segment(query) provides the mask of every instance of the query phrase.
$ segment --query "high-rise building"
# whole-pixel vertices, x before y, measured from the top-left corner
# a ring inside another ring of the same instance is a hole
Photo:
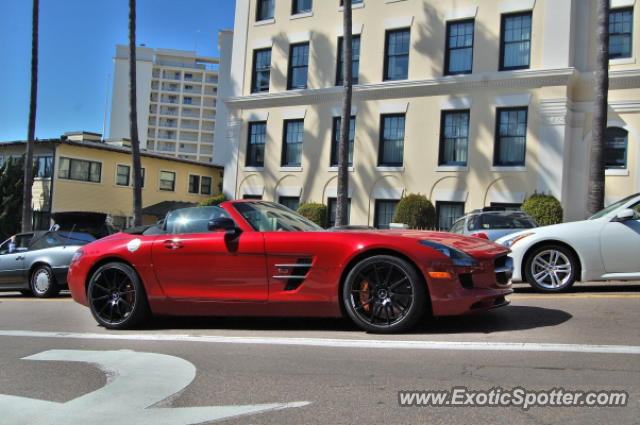
[[[212,162],[216,103],[218,85],[217,58],[197,56],[196,52],[138,47],[136,53],[138,130],[141,148],[181,158],[203,162]],[[129,46],[117,45],[116,50],[110,121],[110,139],[121,139],[130,137],[129,118]]]
[[[350,223],[387,227],[399,198],[408,193],[424,193],[436,206],[439,227],[446,227],[465,211],[490,205],[517,206],[535,192],[551,193],[562,202],[566,219],[582,219],[585,215],[594,92],[593,73],[596,61],[596,0],[353,0],[353,67],[355,81],[351,125],[351,164],[349,173]],[[334,209],[337,185],[336,148],[342,101],[341,43],[343,32],[341,0],[237,0],[228,96],[223,99],[228,113],[222,138],[229,149],[216,156],[216,163],[225,164],[225,193],[233,198],[254,197],[290,203],[321,202]],[[640,28],[640,14],[635,0],[611,0],[609,113],[605,155],[607,204],[640,189],[640,148],[640,45],[636,31]]]

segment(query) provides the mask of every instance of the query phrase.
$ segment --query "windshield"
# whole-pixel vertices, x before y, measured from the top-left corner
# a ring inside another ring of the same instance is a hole
[[[639,196],[640,194],[634,194],[623,199],[603,209],[592,216],[588,218],[591,220],[597,219],[607,215],[611,212],[620,208],[630,200],[634,198]]]
[[[247,220],[254,230],[259,231],[323,231],[324,229],[306,218],[279,204],[262,202],[243,202],[234,204],[234,208]]]
[[[524,229],[537,227],[537,223],[530,217],[520,214],[515,215],[489,214],[482,214],[470,218],[468,225],[469,230],[508,229]]]

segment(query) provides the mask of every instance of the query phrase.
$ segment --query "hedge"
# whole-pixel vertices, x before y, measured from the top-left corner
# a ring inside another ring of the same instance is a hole
[[[542,226],[561,223],[563,218],[563,209],[561,204],[554,196],[544,194],[534,193],[532,196],[525,200],[521,207],[521,210],[533,217],[541,227]]]
[[[393,223],[403,223],[412,229],[429,229],[434,227],[435,221],[435,209],[432,203],[424,195],[418,194],[408,194],[401,199],[397,205],[393,219]]]
[[[200,203],[201,206],[216,206],[228,200],[224,194],[220,194],[209,198],[205,200]]]
[[[300,205],[296,212],[322,227],[326,226],[327,207],[324,204],[311,202]]]

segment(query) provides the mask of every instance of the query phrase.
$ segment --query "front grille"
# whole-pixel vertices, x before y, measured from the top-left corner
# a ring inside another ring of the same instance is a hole
[[[513,274],[513,259],[505,255],[500,257],[499,257],[494,260],[494,266],[496,278],[497,283],[504,285],[508,284]]]

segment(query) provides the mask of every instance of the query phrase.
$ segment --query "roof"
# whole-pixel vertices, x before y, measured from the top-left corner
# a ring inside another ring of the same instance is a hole
[[[34,141],[38,144],[44,145],[49,144],[59,145],[64,144],[69,145],[109,151],[128,154],[129,156],[131,153],[131,149],[127,147],[115,146],[101,142],[87,141],[77,141],[57,139],[41,139]],[[214,168],[219,169],[224,169],[222,165],[201,162],[187,159],[180,158],[149,151],[141,150],[140,155],[143,157],[166,160],[189,164]],[[9,141],[5,142],[0,142],[0,146],[19,145],[26,143],[26,141]]]
[[[164,217],[169,211],[177,209],[182,208],[197,206],[197,204],[192,203],[188,202],[176,201],[164,201],[148,206],[142,209],[142,213],[146,215],[152,215],[160,217]]]

